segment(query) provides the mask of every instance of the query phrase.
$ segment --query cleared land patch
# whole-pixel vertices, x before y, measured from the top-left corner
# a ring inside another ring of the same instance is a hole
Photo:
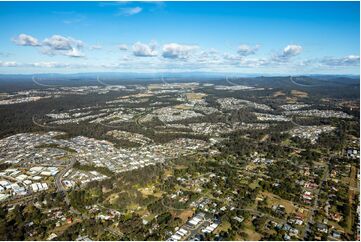
[[[308,93],[307,92],[303,92],[298,90],[291,90],[291,94],[294,96],[302,98],[307,97],[308,97]]]

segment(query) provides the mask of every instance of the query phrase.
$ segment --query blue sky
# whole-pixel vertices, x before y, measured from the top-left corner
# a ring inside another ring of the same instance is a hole
[[[360,31],[359,2],[0,2],[0,73],[68,73],[101,71],[112,72],[171,72],[202,71],[263,74],[359,74]]]

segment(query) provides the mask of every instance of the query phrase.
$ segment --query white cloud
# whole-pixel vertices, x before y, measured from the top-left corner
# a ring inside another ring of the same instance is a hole
[[[54,50],[71,50],[74,48],[80,48],[83,46],[83,42],[82,41],[73,39],[69,37],[65,37],[60,35],[53,35],[52,37],[48,38],[43,41],[43,46],[47,46]]]
[[[246,56],[255,54],[260,47],[259,45],[253,46],[254,47],[247,45],[243,44],[238,47],[237,53],[242,56]]]
[[[84,45],[82,41],[74,39],[70,37],[66,37],[59,35],[53,35],[52,37],[45,39],[42,43],[43,48],[42,51],[43,54],[52,55],[58,55],[56,54],[72,57],[83,57],[84,55],[80,50],[83,46]]]
[[[337,70],[350,69],[359,66],[360,62],[360,55],[350,55],[342,57],[329,57],[309,59],[294,58],[302,53],[303,47],[299,45],[291,44],[286,46],[275,53],[265,56],[251,56],[259,50],[260,46],[239,45],[237,50],[229,54],[219,52],[213,49],[203,49],[196,45],[190,45],[175,43],[170,43],[164,44],[161,49],[155,42],[149,43],[136,42],[132,45],[120,44],[116,46],[119,50],[123,51],[124,56],[119,57],[113,49],[111,58],[105,58],[101,60],[87,60],[91,63],[83,63],[83,61],[73,61],[76,63],[50,62],[20,63],[13,61],[0,61],[0,67],[4,68],[9,67],[38,68],[54,68],[81,69],[86,68],[90,70],[97,69],[133,70],[136,71],[200,70],[223,71],[230,70],[241,71],[269,69],[290,70],[313,68],[315,70]],[[89,51],[92,50],[101,49],[102,45],[88,45],[79,40],[69,37],[58,35],[54,35],[41,41],[31,36],[22,34],[18,38],[13,40],[16,44],[37,47],[41,53],[49,55],[59,55],[73,57],[83,57],[82,49]],[[138,58],[136,57],[155,57],[153,58]]]
[[[20,65],[18,63],[14,61],[4,61],[6,62],[0,61],[0,67],[16,67]]]
[[[66,56],[73,57],[84,57],[84,55],[79,49],[75,48],[73,48],[73,49],[65,53]]]
[[[24,46],[40,46],[38,39],[37,39],[32,36],[25,34],[20,34],[15,38],[13,38],[13,42],[17,44],[17,45]]]
[[[121,57],[122,62],[123,61],[127,61],[128,62],[134,60],[134,59],[128,56],[125,56]]]
[[[226,60],[233,62],[237,62],[241,60],[243,58],[237,55],[232,55],[227,53],[225,54],[224,54],[223,58]]]
[[[157,56],[156,45],[155,43],[148,44],[140,43],[142,42],[137,42],[132,46],[133,50],[133,54],[136,56],[141,57],[152,57]]]
[[[19,63],[14,61],[10,61],[4,62],[5,61],[0,61],[0,67],[22,67],[29,68],[33,67],[38,68],[75,68],[94,67],[90,65],[85,63],[69,63],[49,62],[44,62],[24,63]]]
[[[48,55],[63,55],[71,57],[82,57],[85,55],[81,51],[84,45],[82,41],[74,39],[70,37],[66,37],[59,35],[54,35],[49,38],[47,38],[40,42],[34,37],[29,35],[23,34],[19,34],[16,39],[15,37],[12,41],[18,45],[25,46],[41,47],[41,53]]]
[[[282,57],[288,58],[291,57],[298,55],[302,52],[303,49],[302,46],[298,45],[287,45],[283,50]]]
[[[224,64],[229,65],[231,65],[241,67],[255,67],[264,66],[270,64],[270,63],[269,59],[265,58],[257,58],[241,57],[237,55],[224,54],[223,59],[225,60]]]
[[[202,51],[200,52],[195,61],[201,63],[216,64],[222,62],[222,57],[219,52],[213,49],[209,49],[211,50]]]
[[[324,65],[331,66],[358,66],[360,63],[360,56],[354,55],[348,55],[350,56],[340,57],[326,57],[320,60],[319,62]]]
[[[120,8],[119,11],[116,15],[127,16],[131,16],[139,13],[143,10],[142,9],[141,7],[134,7],[130,8]]]
[[[118,47],[119,50],[128,50],[128,46],[125,44],[119,44]]]
[[[251,58],[253,59],[247,58],[249,59],[241,59],[240,64],[240,66],[245,67],[257,67],[264,66],[270,64],[268,60],[264,58]]]
[[[70,66],[67,64],[63,64],[55,62],[38,62],[30,64],[31,66],[45,68],[56,68],[66,67]]]
[[[275,64],[280,63],[285,63],[289,61],[290,61],[290,59],[298,55],[302,52],[303,49],[302,46],[298,45],[290,44],[291,45],[287,45],[282,51],[283,52],[276,55],[274,55],[271,59]]]
[[[165,44],[163,47],[163,51],[162,55],[164,58],[175,59],[185,59],[189,57],[192,51],[193,51],[198,48],[198,46],[192,45],[183,45],[175,43],[171,43],[169,44]]]
[[[34,63],[26,64],[23,66],[29,67],[48,68],[67,68],[71,69],[82,68],[91,68],[98,67],[98,65],[93,65],[86,63],[71,63],[47,62],[36,62]]]

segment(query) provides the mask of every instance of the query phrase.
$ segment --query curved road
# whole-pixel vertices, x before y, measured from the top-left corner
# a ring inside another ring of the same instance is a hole
[[[290,76],[290,81],[295,85],[303,87],[312,87],[321,86],[319,85],[310,85],[300,84],[294,81],[292,76]]]
[[[49,126],[38,123],[35,119],[35,115],[33,115],[32,118],[33,125],[34,124],[37,126],[44,128],[59,128],[57,127]]]
[[[34,79],[36,79],[34,75],[32,78],[32,81],[37,85],[44,87],[59,87],[59,85],[50,85],[39,83],[39,82]]]
[[[229,80],[227,76],[226,77],[226,82],[233,86],[238,86],[239,84],[234,83],[230,81]]]

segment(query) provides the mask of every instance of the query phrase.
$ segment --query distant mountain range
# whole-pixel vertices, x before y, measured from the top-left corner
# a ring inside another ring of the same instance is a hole
[[[290,75],[278,74],[280,75],[274,74],[270,75],[261,73],[255,74],[240,73],[214,72],[175,72],[153,73],[142,73],[120,72],[91,72],[87,73],[80,73],[66,74],[52,73],[30,74],[0,74],[0,80],[5,78],[9,79],[16,79],[20,78],[25,79],[31,78],[35,76],[39,78],[95,78],[98,76],[102,78],[133,78],[137,79],[150,78],[158,78],[163,77],[168,78],[224,78],[225,76],[232,77],[275,77],[288,76]],[[324,80],[338,78],[346,77],[347,78],[358,79],[361,77],[358,75],[343,75],[321,74],[312,74],[308,75],[294,75],[297,76],[304,76],[311,77]]]

